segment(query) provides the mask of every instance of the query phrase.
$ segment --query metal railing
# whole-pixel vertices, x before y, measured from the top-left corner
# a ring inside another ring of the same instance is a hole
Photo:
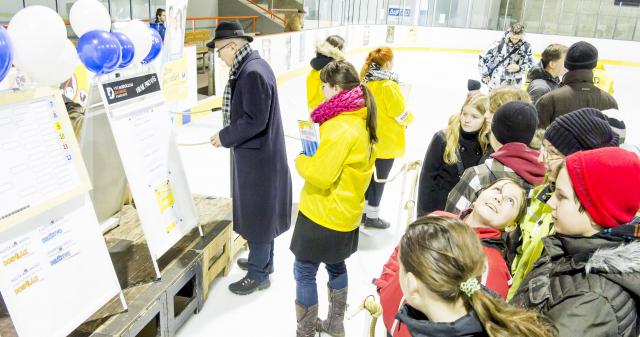
[[[280,16],[270,9],[258,3],[254,0],[248,0],[248,2],[261,10],[265,13],[269,15],[271,18],[281,22],[284,25],[286,25],[286,20],[285,18]]]

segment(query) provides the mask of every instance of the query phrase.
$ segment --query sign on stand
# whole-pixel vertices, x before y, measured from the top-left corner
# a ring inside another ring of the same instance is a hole
[[[0,154],[4,160],[0,170],[0,289],[15,329],[20,337],[66,336],[114,297],[119,295],[125,310],[126,304],[92,205],[88,193],[91,187],[77,143],[59,91],[48,88],[0,94]]]
[[[167,107],[160,89],[160,83],[156,72],[102,82],[100,90],[123,166],[127,177],[158,277],[161,277],[156,261],[186,234],[198,224],[198,218],[177,146]]]

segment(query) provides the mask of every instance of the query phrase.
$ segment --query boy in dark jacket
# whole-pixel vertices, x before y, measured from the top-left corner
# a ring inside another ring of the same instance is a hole
[[[568,72],[564,75],[561,87],[541,97],[535,104],[538,112],[540,128],[547,128],[554,119],[564,114],[583,108],[588,107],[595,108],[599,110],[618,109],[617,101],[608,93],[598,88],[594,83],[593,69],[596,67],[598,59],[598,51],[594,46],[586,42],[581,41],[574,44],[570,47],[567,53],[564,64]]]
[[[640,207],[640,196],[635,188],[640,185],[640,160],[635,154],[616,147],[608,147],[594,150],[578,152],[567,157],[565,165],[559,172],[555,192],[549,201],[556,230],[555,235],[544,240],[545,251],[512,300],[514,304],[539,310],[554,322],[561,336],[599,337],[604,336],[636,337],[640,332],[640,322],[638,318],[638,308],[640,297],[640,225],[631,221]]]
[[[534,187],[543,183],[545,172],[544,165],[538,161],[539,151],[532,149],[527,145],[531,142],[538,124],[536,110],[531,104],[519,101],[514,101],[505,104],[499,108],[493,117],[491,128],[492,132],[490,136],[491,145],[496,151],[482,164],[466,169],[457,185],[450,192],[446,201],[445,211],[457,214],[468,208],[477,197],[482,187],[489,185],[499,179],[504,178],[512,179],[525,189],[527,193]]]

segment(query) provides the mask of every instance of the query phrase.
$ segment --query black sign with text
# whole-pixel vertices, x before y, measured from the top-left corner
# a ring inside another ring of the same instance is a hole
[[[157,74],[153,73],[154,74],[149,74],[103,84],[103,89],[109,105],[117,103],[139,97],[152,93],[160,91],[160,86]]]

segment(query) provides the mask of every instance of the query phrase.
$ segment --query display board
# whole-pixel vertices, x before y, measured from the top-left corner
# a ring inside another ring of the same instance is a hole
[[[108,116],[120,156],[131,190],[152,257],[156,260],[193,228],[198,224],[198,218],[176,143],[167,108],[161,91],[157,74],[153,73],[104,82],[100,91],[108,112]]]
[[[120,292],[120,287],[89,197],[86,193],[0,233],[0,289],[15,328],[20,337],[65,337]]]
[[[48,89],[39,89],[26,92],[7,93],[1,96],[0,113],[0,154],[4,164],[0,166],[0,229],[16,224],[73,198],[89,190],[90,184],[71,125],[59,92]]]
[[[126,308],[119,284],[88,193],[91,186],[59,90],[41,88],[22,92],[8,92],[0,96],[0,153],[3,157],[3,164],[0,170],[0,208],[2,216],[0,223],[0,291],[19,337],[66,336],[117,294]]]

